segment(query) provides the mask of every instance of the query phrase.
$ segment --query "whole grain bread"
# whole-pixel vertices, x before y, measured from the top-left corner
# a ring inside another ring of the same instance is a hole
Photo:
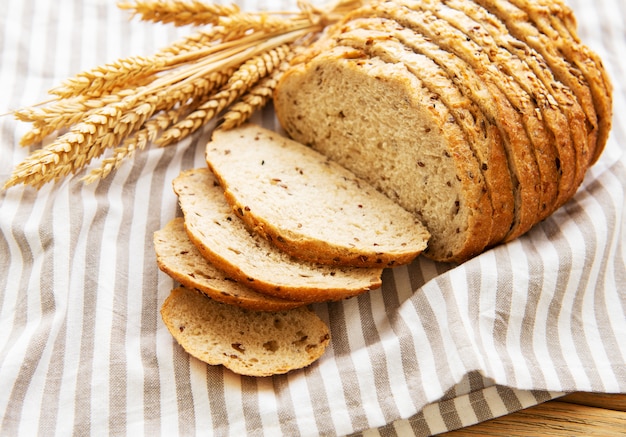
[[[305,307],[278,312],[253,311],[215,301],[197,291],[181,287],[174,289],[162,305],[161,314],[164,323],[171,334],[187,353],[200,360],[212,365],[222,365],[238,374],[252,376],[267,376],[284,373],[307,366],[321,357],[330,341],[329,327],[314,313]]]
[[[209,167],[218,179],[233,210],[257,234],[267,239],[283,251],[297,258],[316,263],[362,267],[390,267],[409,263],[425,249],[429,235],[415,215],[405,210],[366,182],[314,150],[269,130],[249,123],[237,129],[228,131],[217,130],[206,148],[206,159]]]
[[[323,265],[306,262],[292,257],[279,249],[257,234],[247,229],[243,221],[239,219],[225,199],[224,193],[217,180],[208,168],[199,168],[183,172],[173,180],[173,187],[184,215],[184,224],[189,238],[202,254],[212,264],[224,272],[228,276],[261,293],[285,299],[309,302],[332,301],[347,298],[380,287],[382,268],[363,268]]]
[[[459,230],[451,221],[441,220],[419,202],[406,202],[410,184],[398,183],[398,174],[407,174],[407,167],[384,166],[381,162],[396,162],[397,150],[420,149],[423,154],[436,154],[431,137],[424,137],[420,123],[403,123],[405,102],[429,89],[439,91],[434,101],[444,104],[468,140],[479,162],[488,165],[478,152],[489,149],[471,137],[471,122],[461,120],[469,107],[478,108],[486,122],[497,128],[508,164],[514,201],[514,214],[510,229],[501,241],[509,241],[523,234],[558,208],[574,195],[586,172],[603,148],[611,125],[611,84],[598,56],[580,42],[571,10],[560,1],[538,0],[390,0],[371,2],[349,14],[343,21],[328,29],[318,43],[301,56],[283,76],[274,94],[274,106],[280,122],[290,136],[320,151],[367,180],[408,209],[418,213],[433,235],[426,255],[438,260],[452,260],[454,255],[437,250],[440,240],[453,253],[457,247],[446,239]],[[408,70],[418,78],[418,85],[402,87],[381,69],[375,77],[378,87],[358,64],[392,63],[388,70]],[[387,138],[408,137],[412,134],[422,140],[397,142],[387,155],[377,154],[371,144],[384,144]],[[444,190],[440,186],[420,184],[421,178],[415,177],[415,184],[424,190],[424,196],[439,197]],[[488,188],[492,211],[497,211],[493,190]],[[494,186],[494,179],[482,169],[487,186]],[[393,23],[384,25],[383,36],[375,31],[381,31],[380,18]],[[379,98],[389,94],[397,99]],[[491,230],[499,226],[492,220]],[[439,220],[439,227],[431,226]]]
[[[259,293],[227,276],[224,272],[212,265],[200,252],[190,240],[185,229],[183,218],[178,217],[167,223],[165,227],[155,232],[153,240],[157,258],[157,264],[162,271],[187,288],[197,289],[216,301],[259,311],[274,311],[285,310],[305,305],[305,302],[277,298]]]

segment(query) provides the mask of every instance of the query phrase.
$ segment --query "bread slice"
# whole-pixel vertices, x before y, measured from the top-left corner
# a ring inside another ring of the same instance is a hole
[[[259,292],[286,299],[311,302],[333,301],[353,296],[379,287],[381,283],[382,268],[362,268],[322,265],[305,262],[294,258],[279,249],[257,234],[248,230],[226,201],[224,193],[217,180],[208,168],[200,168],[182,172],[173,182],[173,187],[184,215],[185,228],[190,239],[204,257],[228,276]]]
[[[570,135],[564,133],[570,132],[567,120],[557,101],[525,61],[527,56],[523,54],[519,56],[501,46],[496,40],[500,35],[498,29],[493,29],[493,35],[487,31],[482,23],[471,18],[463,11],[459,11],[437,1],[434,7],[431,1],[422,1],[422,7],[429,10],[440,19],[444,20],[483,50],[492,64],[498,65],[501,71],[515,81],[520,92],[526,93],[535,106],[534,112],[538,120],[543,122],[546,141],[535,147],[538,163],[545,162],[547,167],[553,167],[552,171],[548,170],[543,172],[550,181],[543,186],[552,187],[553,193],[538,219],[542,220],[551,214],[562,202],[569,195],[576,171],[576,164],[572,155],[564,152],[572,149]],[[500,29],[504,35],[508,35],[507,29]]]
[[[472,172],[467,165],[477,161],[453,116],[436,95],[431,93],[401,64],[388,64],[379,59],[366,57],[362,51],[343,47],[337,47],[319,54],[307,63],[295,66],[287,72],[275,93],[275,107],[278,118],[287,132],[301,142],[308,144],[370,182],[405,208],[419,215],[431,234],[426,256],[442,261],[462,261],[484,250],[484,235],[490,236],[492,219],[485,213],[491,209],[490,200],[479,170]]]
[[[210,365],[222,365],[236,373],[249,376],[268,376],[283,373],[308,366],[322,356],[330,340],[329,328],[317,315],[305,307],[279,312],[253,311],[215,301],[196,291],[181,287],[174,289],[162,305],[161,314],[164,323],[171,334],[188,354]]]
[[[256,233],[266,238],[279,248],[295,257],[314,263],[364,267],[389,267],[409,263],[425,249],[429,234],[417,218],[367,183],[311,148],[253,124],[249,124],[229,131],[216,131],[206,148],[207,163],[219,181],[233,210]]]
[[[548,37],[558,49],[562,56],[579,69],[584,77],[591,91],[595,109],[598,116],[598,134],[597,141],[589,157],[588,165],[593,164],[598,158],[607,142],[612,122],[612,85],[607,73],[598,55],[580,42],[576,34],[572,35],[570,27],[560,18],[560,14],[553,13],[556,5],[547,3],[543,0],[509,0],[509,2],[524,12],[533,23],[537,29]]]
[[[534,225],[544,214],[545,210],[552,207],[556,199],[557,187],[557,171],[555,167],[554,147],[551,143],[544,124],[537,113],[535,104],[514,79],[500,70],[497,64],[493,64],[483,49],[469,38],[429,10],[428,3],[406,0],[397,0],[393,2],[374,2],[371,7],[374,14],[395,20],[401,24],[422,34],[443,49],[462,59],[487,83],[501,91],[515,111],[515,123],[523,127],[530,144],[529,155],[523,160],[529,164],[532,159],[538,171],[538,177],[528,182],[534,189],[534,196],[538,202],[529,226]],[[508,241],[531,228],[513,229],[506,239]],[[364,14],[371,14],[368,10],[364,8]]]
[[[157,264],[161,270],[187,288],[197,289],[216,301],[259,311],[276,311],[285,310],[305,305],[305,302],[282,299],[259,293],[227,276],[224,272],[214,266],[204,257],[190,240],[185,230],[183,218],[179,217],[172,220],[162,229],[155,232],[153,240],[157,258]]]
[[[445,5],[463,12],[470,18],[479,23],[490,35],[498,45],[523,60],[545,87],[549,94],[548,99],[553,98],[566,118],[567,128],[559,132],[556,138],[558,142],[560,159],[559,166],[561,170],[561,185],[555,209],[564,204],[576,191],[585,174],[587,167],[582,151],[585,149],[588,135],[585,115],[575,96],[570,89],[556,79],[542,56],[524,42],[512,36],[502,21],[471,0],[449,0]],[[555,6],[554,14],[565,13],[562,6]],[[564,189],[569,185],[569,190]]]
[[[507,1],[501,0],[473,0],[478,4],[500,19],[505,24],[511,35],[525,42],[542,56],[553,73],[555,78],[571,89],[586,115],[588,128],[588,140],[585,148],[581,152],[586,163],[592,162],[597,147],[603,147],[599,140],[600,122],[606,128],[608,120],[601,120],[602,114],[597,112],[595,105],[596,96],[599,92],[593,93],[582,70],[570,60],[563,56],[553,40],[539,30],[529,21],[526,13]],[[583,168],[587,168],[587,164]]]
[[[512,183],[503,144],[497,127],[488,121],[479,107],[466,96],[440,66],[427,56],[415,52],[398,40],[397,36],[404,34],[404,38],[411,38],[410,31],[390,20],[382,18],[364,18],[351,20],[341,27],[341,31],[333,37],[341,44],[362,50],[370,56],[376,56],[388,63],[403,63],[409,71],[418,77],[429,91],[438,96],[449,109],[462,130],[479,163],[478,171],[482,173],[491,199],[493,224],[487,247],[500,243],[511,227],[514,215],[514,202]]]

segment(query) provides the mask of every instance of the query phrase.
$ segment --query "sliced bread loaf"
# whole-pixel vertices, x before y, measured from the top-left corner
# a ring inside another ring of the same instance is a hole
[[[381,280],[382,268],[362,268],[322,265],[307,262],[293,258],[255,233],[248,230],[243,221],[239,219],[225,199],[224,193],[217,180],[207,167],[182,172],[173,182],[173,187],[184,215],[185,227],[189,237],[205,258],[228,276],[259,292],[286,299],[309,302],[332,301],[350,297],[380,286]]]
[[[282,299],[257,292],[227,276],[224,272],[215,267],[204,257],[190,240],[185,230],[183,218],[178,217],[172,220],[162,229],[155,232],[153,240],[159,268],[164,272],[187,288],[196,289],[217,301],[254,310],[271,311],[285,310],[305,305],[304,302]]]
[[[332,265],[367,267],[388,267],[409,263],[425,249],[429,234],[414,214],[410,213],[361,179],[311,148],[255,125],[249,124],[230,131],[216,131],[206,148],[207,163],[219,181],[234,212],[256,233],[266,238],[276,246],[295,257],[311,262]]]
[[[556,199],[557,187],[557,170],[555,166],[555,150],[534,102],[512,77],[504,73],[498,63],[492,63],[485,50],[445,20],[438,17],[434,12],[433,2],[423,2],[408,0],[397,0],[393,2],[374,2],[371,7],[373,13],[395,20],[401,24],[423,35],[441,48],[453,54],[468,64],[486,83],[502,92],[514,110],[514,122],[522,127],[530,143],[529,152],[524,161],[535,165],[538,171],[538,177],[524,183],[534,189],[533,197],[538,201],[528,227],[513,229],[507,239],[513,238],[526,231],[543,216],[545,210],[551,208]],[[364,8],[365,15],[371,13]]]
[[[252,376],[267,376],[284,373],[307,366],[318,359],[324,352],[330,340],[330,333],[328,327],[315,313],[304,307],[281,312],[271,312],[253,311],[215,301],[196,291],[181,287],[173,290],[162,306],[161,315],[164,323],[171,334],[187,353],[200,360],[212,365],[223,365],[238,374]]]

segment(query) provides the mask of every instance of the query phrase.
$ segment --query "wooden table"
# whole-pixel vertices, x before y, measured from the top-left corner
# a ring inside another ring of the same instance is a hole
[[[474,436],[530,437],[539,436],[600,436],[605,437],[618,436],[622,437],[626,436],[626,394],[605,394],[575,393],[495,419],[462,429],[442,434],[447,437]]]

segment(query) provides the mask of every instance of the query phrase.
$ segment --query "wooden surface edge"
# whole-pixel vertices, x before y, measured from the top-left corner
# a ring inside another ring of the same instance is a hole
[[[441,434],[440,435],[448,437],[473,436],[531,437],[540,436],[626,436],[626,394],[572,393],[547,402],[465,428]]]

